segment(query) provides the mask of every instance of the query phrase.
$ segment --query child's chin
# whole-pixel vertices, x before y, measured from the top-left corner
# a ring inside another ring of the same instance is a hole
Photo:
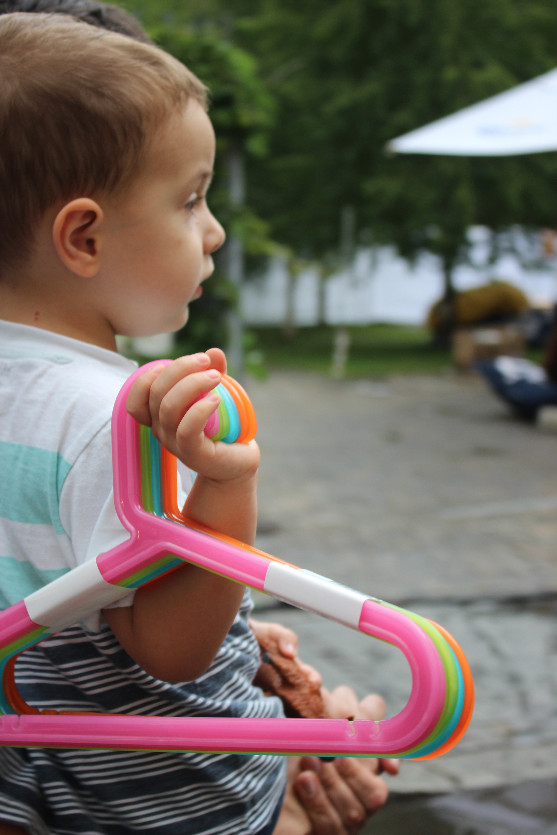
[[[172,323],[166,323],[163,331],[160,332],[169,333],[174,333],[176,332],[186,325],[189,319],[189,306],[187,306],[178,314],[173,319]]]

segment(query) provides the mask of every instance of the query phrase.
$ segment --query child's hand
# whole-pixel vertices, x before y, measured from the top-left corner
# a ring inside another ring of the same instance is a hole
[[[154,366],[139,376],[131,386],[127,401],[127,410],[140,423],[151,426],[156,437],[164,446],[198,474],[187,497],[183,512],[190,519],[208,528],[247,543],[254,542],[257,516],[257,497],[256,490],[259,450],[254,440],[250,444],[214,442],[204,434],[204,426],[218,403],[210,394],[227,368],[223,351],[211,349],[205,354],[186,356],[167,365]],[[202,675],[214,659],[232,624],[242,600],[244,589],[241,584],[192,564],[185,564],[182,568],[138,589],[132,606],[104,610],[104,616],[121,644],[131,657],[153,677],[166,681],[190,681]]]
[[[213,348],[204,353],[185,356],[165,366],[154,366],[136,379],[130,390],[127,401],[128,412],[141,423],[150,426],[156,438],[188,467],[200,475],[218,482],[224,482],[253,475],[257,470],[259,463],[259,450],[256,442],[228,444],[210,440],[203,431],[208,419],[218,406],[220,396],[212,391],[219,382],[226,371],[226,357],[220,349]]]

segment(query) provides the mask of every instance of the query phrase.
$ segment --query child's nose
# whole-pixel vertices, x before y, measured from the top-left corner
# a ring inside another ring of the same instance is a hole
[[[210,254],[219,249],[224,243],[226,236],[224,229],[211,212],[207,230],[204,239],[206,252]]]

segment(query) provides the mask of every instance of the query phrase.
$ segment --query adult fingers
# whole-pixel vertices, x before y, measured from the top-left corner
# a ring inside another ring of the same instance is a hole
[[[367,694],[359,703],[356,715],[357,718],[379,720],[384,718],[386,711],[386,705],[384,699],[380,696],[376,694]]]
[[[358,715],[359,703],[356,695],[354,691],[350,686],[342,685],[329,692],[325,690],[323,692],[328,716],[331,718],[338,718],[353,719]]]
[[[342,820],[328,795],[317,774],[311,771],[304,771],[295,778],[293,785],[294,791],[311,823],[311,835],[347,835],[347,831]]]
[[[357,718],[380,720],[384,718],[386,711],[386,707],[384,699],[380,696],[376,694],[368,694],[359,704]],[[392,775],[398,775],[400,768],[400,760],[395,758],[383,758],[375,761],[376,765],[375,769],[376,773],[386,772]]]
[[[281,654],[288,658],[295,658],[298,650],[298,637],[295,632],[279,623],[273,622],[259,621],[254,619],[250,621],[253,631],[259,642],[276,642],[279,650]]]
[[[347,758],[343,757],[335,759],[334,763],[328,764],[323,768],[324,775],[319,777],[322,781],[329,780],[333,783],[333,778],[328,775],[329,768],[335,772],[336,785],[342,786],[342,797],[348,797],[350,791],[361,805],[366,819],[384,805],[388,797],[388,787],[385,781],[376,772],[378,763],[354,758]]]

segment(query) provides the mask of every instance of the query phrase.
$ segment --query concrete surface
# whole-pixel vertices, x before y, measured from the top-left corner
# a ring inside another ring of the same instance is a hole
[[[257,413],[263,459],[260,484],[260,531],[257,544],[263,550],[379,598],[402,605],[444,625],[461,644],[473,669],[477,704],[468,734],[454,750],[437,760],[405,763],[399,777],[391,781],[391,792],[453,792],[557,777],[557,623],[557,491],[555,434],[516,420],[475,375],[398,378],[383,382],[336,381],[308,374],[275,373],[266,381],[247,382]],[[361,696],[370,691],[380,692],[386,699],[390,716],[400,710],[408,698],[410,678],[405,659],[397,650],[311,614],[279,604],[264,595],[256,595],[260,617],[279,620],[299,632],[302,657],[320,669],[328,686],[349,682]]]

